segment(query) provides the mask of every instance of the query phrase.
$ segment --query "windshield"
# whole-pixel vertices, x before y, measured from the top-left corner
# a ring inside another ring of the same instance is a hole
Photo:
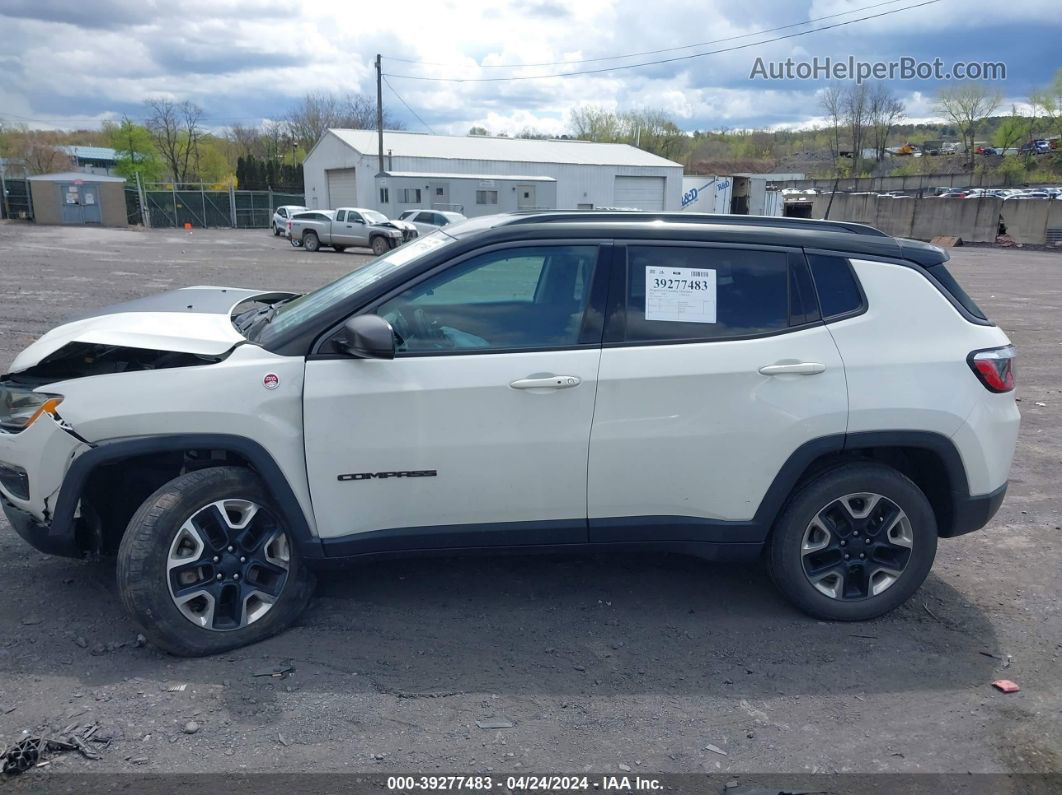
[[[375,224],[386,223],[389,219],[383,214],[379,212],[371,210],[363,210],[362,214],[368,222]]]
[[[400,246],[331,283],[279,306],[268,323],[257,336],[259,342],[263,342],[330,309],[358,292],[395,273],[397,268],[405,267],[443,246],[457,241],[440,230]]]

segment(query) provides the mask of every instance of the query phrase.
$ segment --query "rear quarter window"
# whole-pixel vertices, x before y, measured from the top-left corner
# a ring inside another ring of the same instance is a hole
[[[974,300],[970,297],[947,269],[944,263],[925,267],[926,272],[936,279],[939,284],[969,313],[980,320],[987,321],[987,317]]]
[[[827,320],[857,312],[863,308],[864,300],[853,270],[846,258],[814,254],[808,254],[808,259],[819,300],[822,317]]]

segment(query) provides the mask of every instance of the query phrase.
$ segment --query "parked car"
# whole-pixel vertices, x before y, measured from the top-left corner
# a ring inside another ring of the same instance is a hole
[[[421,234],[428,234],[450,224],[466,220],[465,216],[460,213],[452,211],[428,210],[422,209],[418,210],[408,210],[401,213],[398,219],[406,222],[413,223]]]
[[[1023,154],[1046,154],[1051,151],[1050,144],[1046,139],[1038,139],[1024,143],[1018,150]]]
[[[1019,425],[1010,341],[950,276],[944,250],[853,223],[688,214],[570,212],[482,217],[411,242],[307,295],[195,286],[101,310],[50,331],[19,354],[0,383],[0,496],[13,529],[40,551],[65,555],[117,552],[118,595],[151,643],[176,654],[203,656],[272,636],[296,619],[313,593],[313,569],[366,555],[514,548],[571,550],[580,545],[667,548],[728,560],[763,558],[778,588],[800,609],[823,620],[862,620],[882,615],[906,601],[928,576],[939,539],[970,533],[990,521],[1004,498]]]
[[[415,230],[403,231],[381,213],[374,210],[359,208],[341,208],[336,210],[319,210],[296,214],[289,222],[288,235],[293,245],[304,247],[307,251],[316,252],[323,246],[342,252],[351,247],[369,247],[378,257],[416,234]]]
[[[287,231],[288,221],[293,214],[307,210],[306,207],[294,205],[283,205],[275,209],[271,223],[271,229],[274,236],[286,235]]]

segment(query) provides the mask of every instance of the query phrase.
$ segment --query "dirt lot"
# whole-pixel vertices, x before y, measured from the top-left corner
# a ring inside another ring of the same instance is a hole
[[[637,772],[1062,772],[1062,493],[1062,254],[957,248],[952,270],[1019,347],[1023,426],[1008,499],[992,524],[982,532],[942,542],[935,570],[912,602],[884,619],[857,625],[815,622],[785,605],[758,566],[723,567],[670,555],[525,557],[378,562],[322,577],[318,596],[297,627],[261,645],[211,659],[181,660],[135,644],[136,631],[116,600],[112,563],[57,560],[36,553],[0,523],[0,747],[44,726],[99,723],[99,735],[113,738],[97,762],[69,754],[23,779],[65,771],[619,772],[621,764]],[[340,275],[364,259],[350,252],[309,254],[259,231],[147,232],[0,226],[0,371],[32,339],[73,312],[185,285],[214,284],[305,290]],[[1023,692],[1003,696],[988,685],[1001,675],[1019,682]],[[483,730],[475,721],[504,716],[513,727]]]

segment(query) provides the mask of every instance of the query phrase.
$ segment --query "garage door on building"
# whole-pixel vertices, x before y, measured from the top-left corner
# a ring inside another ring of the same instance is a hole
[[[326,171],[328,190],[328,209],[335,209],[341,207],[351,207],[358,206],[356,190],[355,169],[350,167],[343,169],[334,169]]]
[[[614,201],[616,207],[629,208],[651,211],[660,211],[664,210],[665,178],[653,176],[615,176]]]

